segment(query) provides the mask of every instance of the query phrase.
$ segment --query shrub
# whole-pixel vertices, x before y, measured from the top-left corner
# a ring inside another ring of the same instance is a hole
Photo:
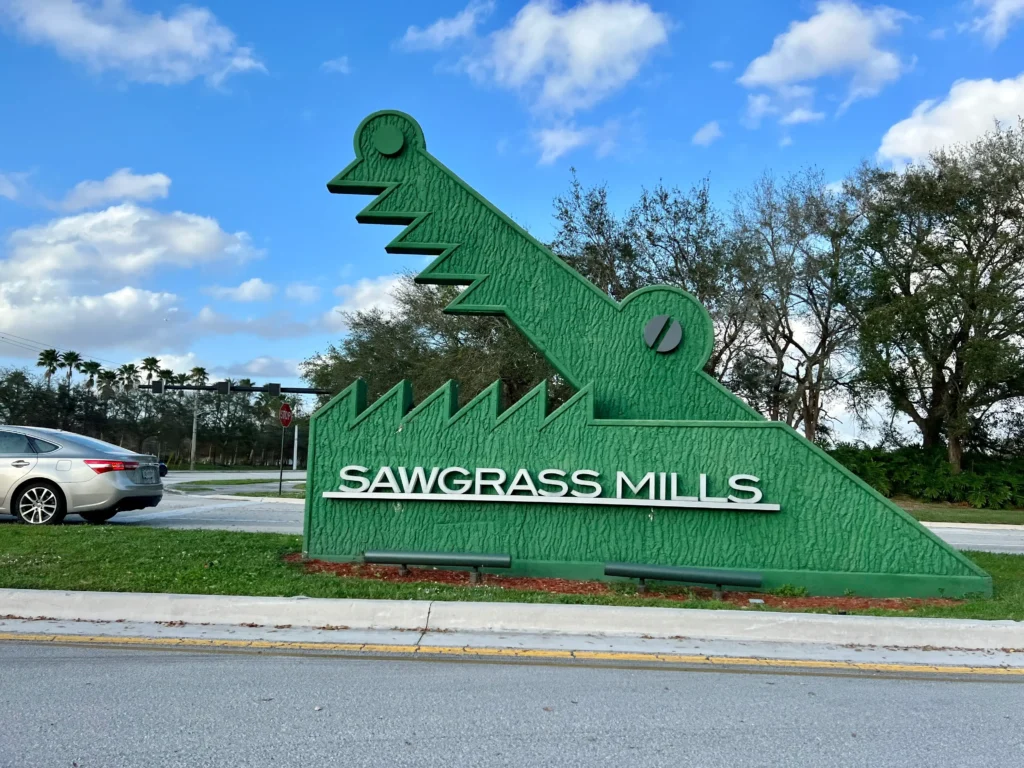
[[[983,456],[966,456],[963,463],[964,471],[956,475],[951,472],[944,449],[928,450],[914,446],[891,451],[875,448],[862,448],[850,445],[839,445],[830,452],[833,457],[881,493],[889,497],[906,496],[921,500],[965,503],[976,508],[1004,509],[1009,508],[1024,508],[1024,459],[995,459]]]

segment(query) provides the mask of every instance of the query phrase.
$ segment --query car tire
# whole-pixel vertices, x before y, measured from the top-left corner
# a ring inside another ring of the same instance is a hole
[[[113,518],[117,514],[118,510],[104,510],[100,511],[91,511],[78,513],[87,523],[94,524],[101,524],[106,522]]]
[[[61,523],[66,515],[66,504],[63,494],[57,486],[45,481],[33,481],[20,488],[13,501],[12,509],[17,517],[23,522],[30,525],[56,525]]]

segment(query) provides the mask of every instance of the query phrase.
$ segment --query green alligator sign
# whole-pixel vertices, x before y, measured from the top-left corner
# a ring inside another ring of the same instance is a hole
[[[313,415],[311,430],[304,547],[307,557],[358,562],[367,550],[510,554],[513,574],[601,579],[607,561],[747,570],[763,575],[765,587],[804,586],[812,594],[856,594],[870,596],[953,596],[991,592],[991,577],[786,425],[765,420],[702,370],[714,343],[711,319],[688,293],[666,285],[639,290],[618,304],[578,274],[428,153],[421,127],[407,114],[385,110],[366,117],[355,133],[356,159],[327,184],[332,193],[375,196],[356,221],[406,226],[385,248],[390,253],[436,256],[416,278],[418,282],[468,285],[446,312],[506,315],[578,391],[573,398],[549,414],[544,384],[506,409],[497,383],[461,406],[455,381],[432,393],[413,393],[406,381],[368,405],[363,381],[356,381]]]

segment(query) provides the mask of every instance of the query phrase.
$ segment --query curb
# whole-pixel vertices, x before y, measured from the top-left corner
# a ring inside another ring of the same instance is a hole
[[[911,649],[1024,650],[1024,622],[874,617],[744,611],[542,604],[364,600],[130,593],[81,592],[4,589],[0,591],[0,617],[113,622],[183,622],[187,624],[250,625],[471,633],[512,633],[707,640],[893,647]]]
[[[305,500],[301,499],[277,497],[263,497],[245,496],[225,494],[206,495],[190,494],[181,494],[197,498],[238,501],[242,502],[265,503],[288,504],[301,506],[305,506]]]

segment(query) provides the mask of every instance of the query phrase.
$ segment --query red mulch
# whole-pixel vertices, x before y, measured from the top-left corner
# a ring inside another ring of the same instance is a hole
[[[741,607],[748,607],[750,598],[763,600],[766,606],[793,610],[830,608],[840,611],[862,611],[871,609],[910,610],[922,606],[955,606],[959,601],[948,599],[914,599],[846,597],[787,597],[763,593],[726,591],[723,600]],[[470,571],[446,570],[427,568],[411,568],[408,576],[399,575],[398,566],[377,565],[354,563],[335,563],[319,560],[305,560],[297,553],[285,557],[286,562],[304,565],[307,572],[332,574],[340,577],[370,579],[402,583],[431,583],[461,586],[469,586]],[[503,576],[487,573],[483,582],[490,587],[523,591],[538,591],[557,594],[610,595],[615,594],[607,583],[553,578],[535,578]],[[712,589],[692,587],[684,591],[661,592],[649,588],[646,593],[634,595],[638,599],[655,599],[679,601],[694,599],[712,599]]]

